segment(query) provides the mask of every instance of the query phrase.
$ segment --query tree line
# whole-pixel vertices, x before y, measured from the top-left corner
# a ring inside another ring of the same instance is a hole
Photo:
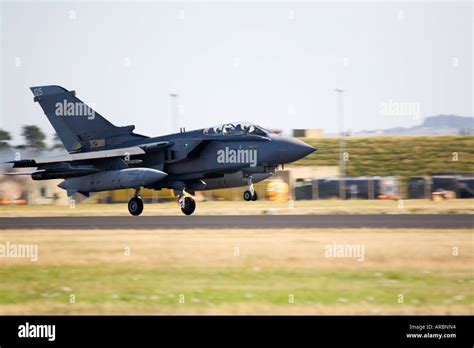
[[[0,150],[11,149],[11,148],[18,149],[30,149],[39,151],[44,150],[60,150],[64,149],[63,144],[56,133],[53,137],[53,145],[48,147],[45,142],[46,136],[42,130],[38,126],[34,125],[24,125],[22,128],[22,135],[24,143],[16,146],[11,146],[10,142],[12,138],[9,132],[0,128]]]

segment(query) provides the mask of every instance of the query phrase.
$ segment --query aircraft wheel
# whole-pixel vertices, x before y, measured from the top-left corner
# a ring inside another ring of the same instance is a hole
[[[195,211],[196,205],[195,200],[190,197],[185,197],[184,200],[184,207],[181,208],[182,212],[186,215],[190,215]]]
[[[136,197],[135,197],[131,199],[130,200],[128,204],[128,209],[131,215],[137,216],[141,214],[143,210],[144,206],[143,202],[140,198]]]
[[[258,198],[257,192],[255,190],[254,193],[251,199],[252,201],[256,201]]]
[[[253,196],[249,190],[247,190],[243,193],[243,197],[245,201],[249,201],[252,200]]]

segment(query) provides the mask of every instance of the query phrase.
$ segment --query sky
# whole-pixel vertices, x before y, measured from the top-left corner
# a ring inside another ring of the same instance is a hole
[[[442,114],[473,115],[474,6],[472,2],[251,2],[72,2],[14,2],[2,1],[0,5],[1,74],[0,81],[0,128],[11,132],[14,145],[21,142],[21,127],[26,124],[37,124],[51,137],[54,132],[38,104],[34,102],[29,87],[54,84],[76,91],[79,98],[91,104],[96,111],[116,125],[136,125],[136,133],[153,136],[171,133],[173,105],[169,92],[178,93],[177,124],[189,130],[235,121],[245,121],[288,131],[295,128],[323,128],[328,134],[338,131],[336,88],[344,89],[344,129],[353,131],[417,125],[427,116]]]

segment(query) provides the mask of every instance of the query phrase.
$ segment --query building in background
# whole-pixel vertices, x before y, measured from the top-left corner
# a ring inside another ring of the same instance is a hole
[[[319,138],[323,137],[324,133],[324,130],[322,129],[293,129],[293,136],[299,138]]]
[[[0,205],[7,205],[40,204],[54,204],[65,205],[69,204],[69,200],[65,191],[57,186],[62,180],[56,180],[34,181],[28,176],[0,176]]]

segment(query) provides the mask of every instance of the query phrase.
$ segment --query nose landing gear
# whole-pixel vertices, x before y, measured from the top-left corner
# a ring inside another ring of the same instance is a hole
[[[190,215],[195,211],[196,205],[196,204],[193,198],[189,197],[185,197],[183,201],[183,204],[180,203],[181,208],[182,212],[186,215]]]
[[[184,191],[185,190],[182,190],[179,195],[179,204],[182,212],[186,215],[191,215],[195,211],[196,205],[196,204],[193,198],[188,196],[185,196]]]
[[[128,209],[131,215],[137,216],[141,214],[143,211],[144,205],[142,200],[141,197],[140,189],[136,189],[135,195],[128,203]]]
[[[254,189],[251,176],[250,176],[246,178],[248,187],[248,190],[245,191],[243,195],[244,200],[247,201],[256,201],[258,198],[258,196],[255,190]]]

